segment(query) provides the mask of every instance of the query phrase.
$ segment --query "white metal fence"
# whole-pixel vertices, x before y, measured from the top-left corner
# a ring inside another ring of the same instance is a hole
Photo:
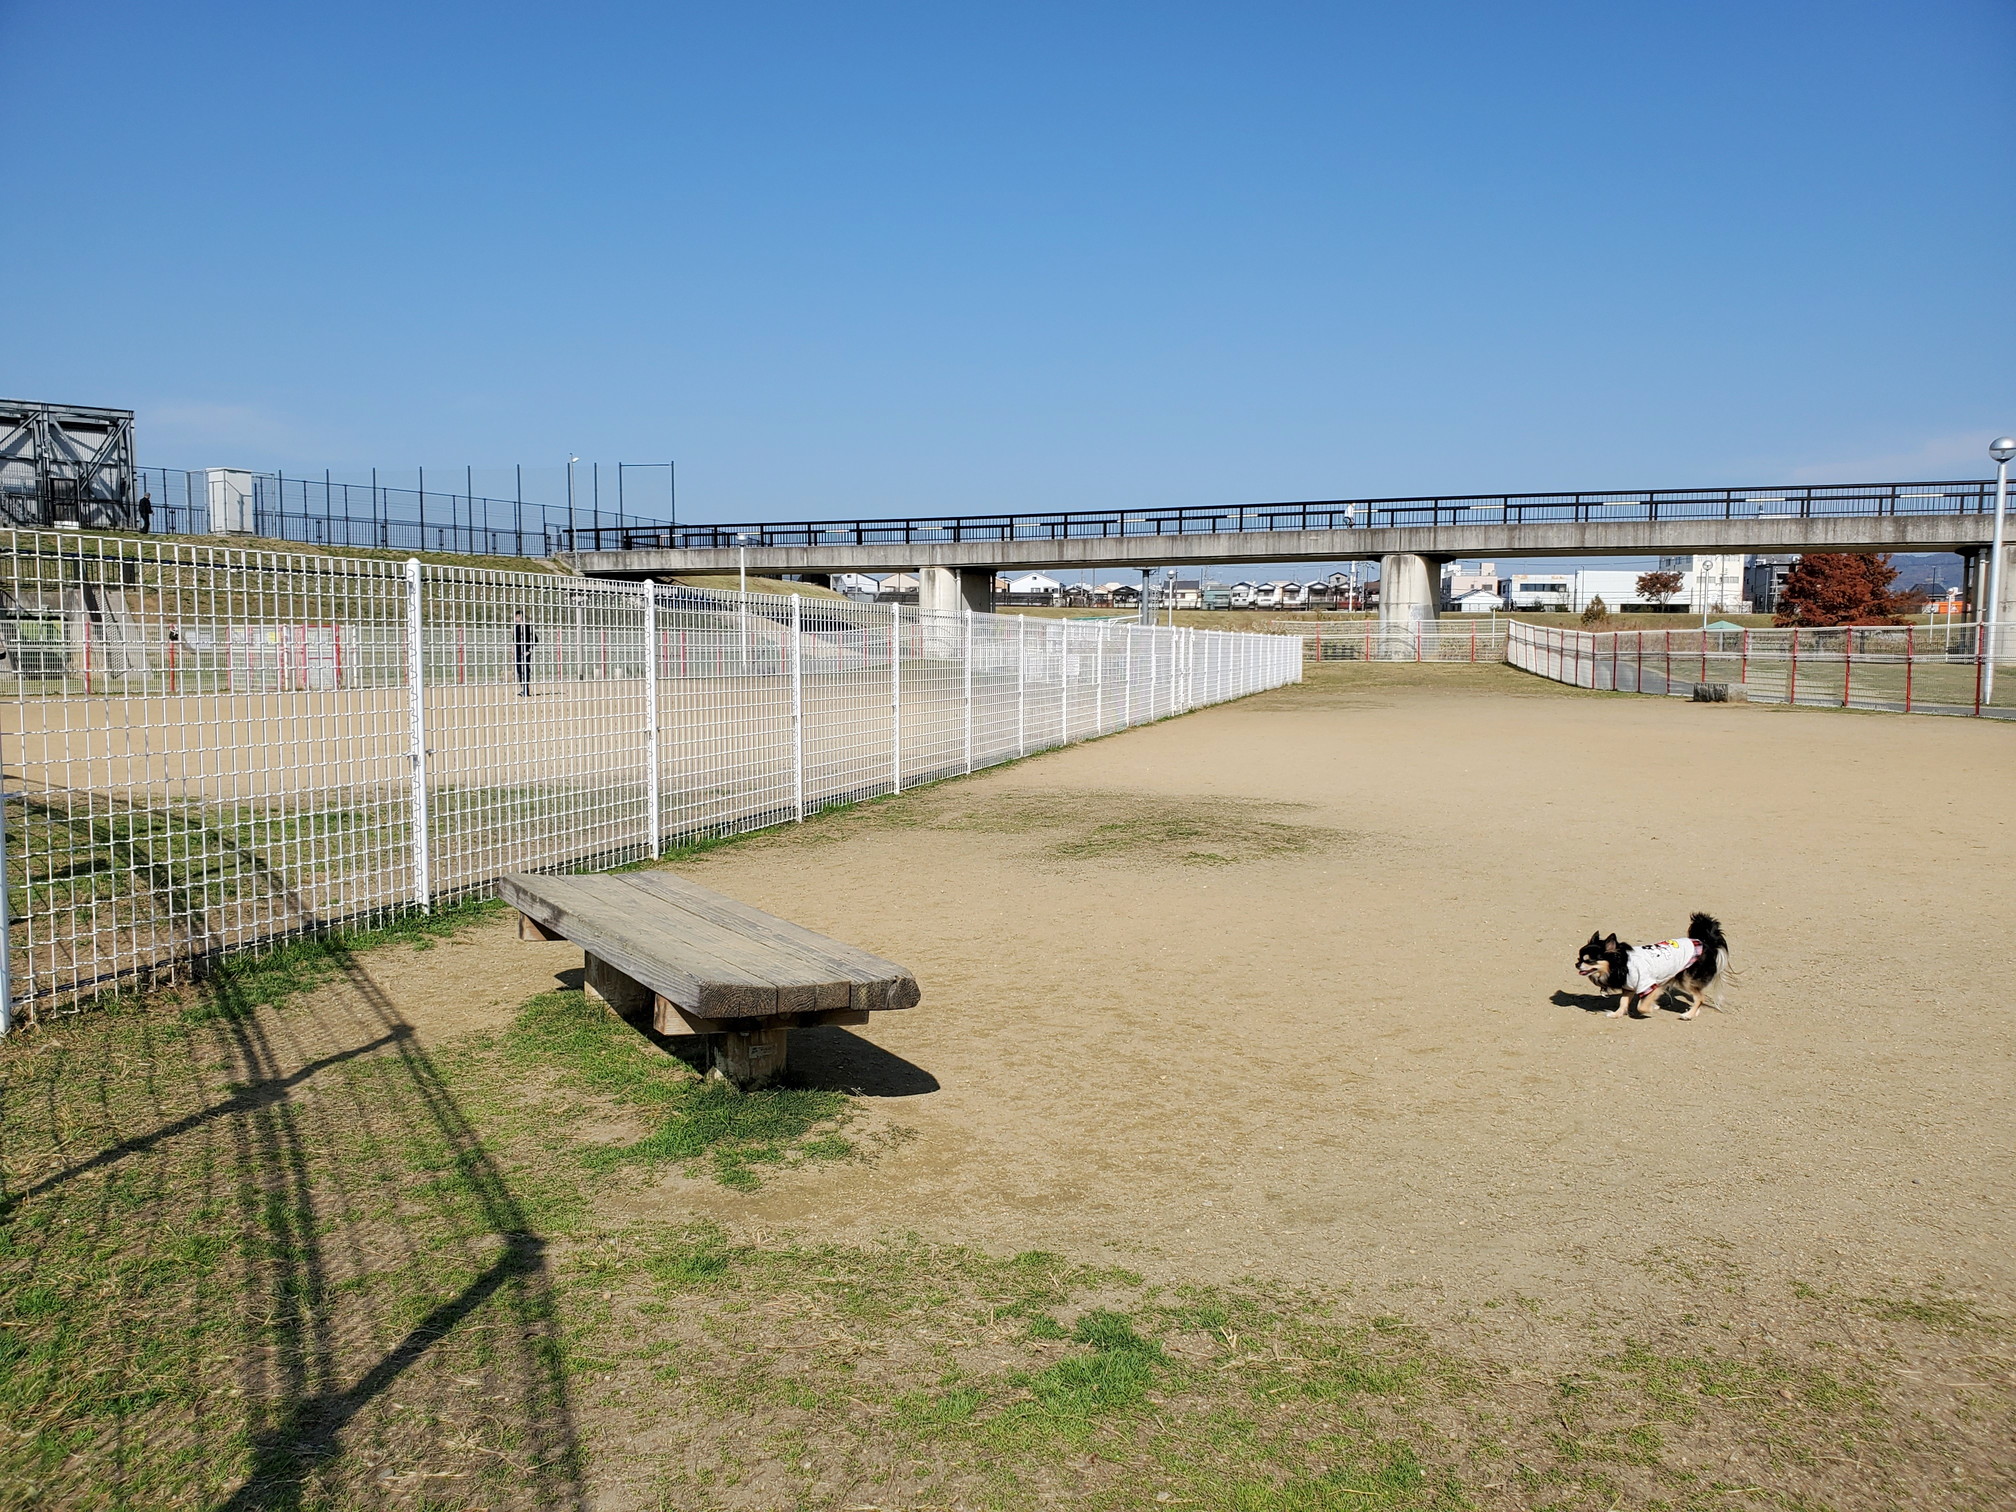
[[[2016,719],[2016,627],[2002,626],[1993,633],[2000,646],[1990,647],[1990,632],[1980,625],[1588,632],[1513,623],[1506,658],[1513,665],[1554,680],[1586,688],[1692,697],[1698,685],[1724,685],[1751,701]]]
[[[1337,622],[1273,621],[1270,633],[1300,637],[1306,661],[1503,662],[1506,658],[1506,627],[1509,621],[1488,619],[1469,621],[1382,621],[1370,619]]]
[[[0,532],[0,739],[4,739],[4,919],[0,979],[34,1013],[110,986],[316,927],[484,892],[501,872],[620,864],[692,838],[758,828],[1300,679],[1300,648],[1283,637],[907,609],[824,598],[725,594],[671,586],[52,533]]]

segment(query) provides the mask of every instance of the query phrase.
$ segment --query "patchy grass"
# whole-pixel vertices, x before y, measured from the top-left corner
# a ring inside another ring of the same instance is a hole
[[[760,1185],[760,1169],[846,1158],[855,1147],[836,1132],[848,1113],[849,1100],[839,1092],[780,1087],[744,1092],[721,1080],[706,1080],[597,1001],[578,991],[546,994],[527,1002],[500,1041],[504,1058],[523,1073],[554,1074],[562,1085],[641,1121],[650,1131],[630,1142],[590,1146],[579,1153],[584,1166],[600,1173],[628,1165],[678,1164],[693,1175],[704,1166],[722,1185],[749,1191]]]
[[[951,783],[907,796],[900,803],[872,802],[824,816],[825,831],[809,838],[838,840],[865,829],[920,828],[1025,837],[1040,841],[1033,853],[1059,862],[1118,864],[1132,866],[1191,865],[1221,866],[1322,851],[1361,849],[1362,836],[1325,826],[1288,822],[1302,805],[1234,799],[1170,798],[1106,791],[1036,792],[979,789]]]
[[[0,1051],[0,1507],[533,1509],[612,1503],[673,1512],[1078,1506],[1108,1512],[1179,1506],[1251,1512],[1676,1509],[1996,1509],[2016,1502],[2007,1444],[2016,1434],[2003,1319],[1953,1290],[1900,1286],[1869,1295],[1756,1286],[1714,1245],[1646,1255],[1667,1308],[1618,1320],[1519,1293],[1402,1312],[1395,1295],[1302,1291],[1261,1281],[1209,1286],[1035,1251],[1003,1256],[897,1236],[880,1243],[813,1243],[755,1224],[694,1222],[671,1174],[689,1169],[731,1188],[706,1199],[718,1211],[759,1176],[795,1164],[815,1205],[822,1161],[845,1155],[843,1098],[792,1090],[742,1097],[716,1088],[579,992],[534,997],[504,1033],[427,1052],[376,996],[357,952],[424,949],[494,905],[306,942],[234,965],[185,994],[64,1021]],[[1056,814],[1010,807],[999,821],[1048,844]]]

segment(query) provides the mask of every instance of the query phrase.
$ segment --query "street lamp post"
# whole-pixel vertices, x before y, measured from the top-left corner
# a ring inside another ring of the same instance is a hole
[[[569,526],[569,549],[576,549],[574,534],[576,527],[574,481],[574,467],[580,458],[570,453],[566,469],[566,489]]]
[[[2001,649],[1999,642],[2001,598],[2001,579],[2005,541],[2005,525],[2009,462],[2016,454],[2016,438],[2002,436],[1990,443],[1989,452],[1998,467],[1995,514],[1991,542],[1987,592],[1988,601],[1983,619],[1986,644],[1983,672],[1983,703],[1992,703],[1996,657]]]

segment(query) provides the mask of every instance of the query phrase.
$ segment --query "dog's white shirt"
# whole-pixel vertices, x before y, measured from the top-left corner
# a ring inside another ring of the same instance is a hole
[[[1633,994],[1642,994],[1676,977],[1699,959],[1703,949],[1701,942],[1691,939],[1676,939],[1652,944],[1631,947],[1627,953],[1625,990]]]

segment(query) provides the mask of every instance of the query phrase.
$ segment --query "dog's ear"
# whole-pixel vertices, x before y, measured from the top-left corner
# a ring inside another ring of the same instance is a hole
[[[1600,931],[1593,931],[1585,948],[1595,947],[1599,947],[1602,942]]]
[[[1618,937],[1614,932],[1607,937],[1603,943],[1614,948],[1619,942]]]

